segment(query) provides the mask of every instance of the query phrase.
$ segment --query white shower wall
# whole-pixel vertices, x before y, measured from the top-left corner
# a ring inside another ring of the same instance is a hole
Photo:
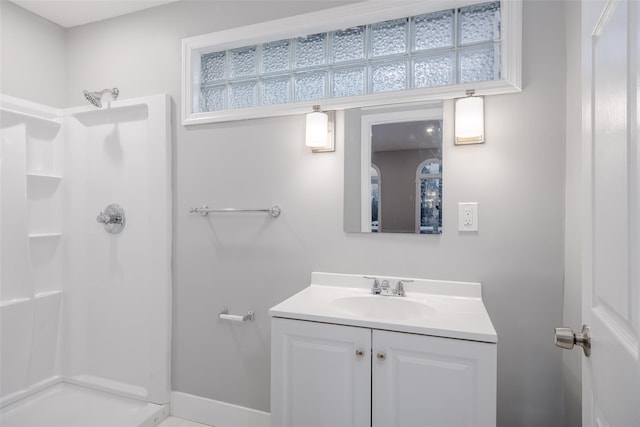
[[[169,398],[171,269],[170,100],[165,94],[131,100],[113,102],[98,110],[90,106],[59,111],[6,96],[2,96],[2,222],[1,283],[2,357],[1,375],[2,405],[7,404],[56,382],[64,381],[155,403],[167,403]],[[121,234],[108,234],[96,220],[96,215],[113,202],[125,208],[127,225]]]
[[[1,138],[0,153],[1,163],[0,216],[1,220],[0,277],[0,323],[1,327],[0,402],[3,406],[59,381],[61,373],[59,351],[62,298],[62,265],[61,261],[62,243],[62,180],[63,136],[61,111],[9,97],[2,97],[0,120]]]
[[[67,134],[65,205],[69,211],[63,224],[68,233],[66,259],[70,267],[65,282],[65,292],[63,373],[67,381],[157,403],[168,403],[169,378],[170,296],[170,258],[171,194],[170,189],[169,102],[167,97],[160,96],[139,100],[116,102],[117,108],[96,109],[92,107],[66,111],[64,125]],[[119,235],[108,234],[96,220],[96,215],[113,202],[125,209],[126,226]]]

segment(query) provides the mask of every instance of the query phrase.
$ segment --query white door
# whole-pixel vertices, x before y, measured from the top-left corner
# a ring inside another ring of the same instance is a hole
[[[370,427],[371,377],[371,329],[276,318],[272,318],[271,423],[273,427]]]
[[[640,328],[640,154],[637,141],[638,127],[638,31],[639,9],[637,0],[595,1],[582,2],[582,53],[584,189],[583,213],[586,217],[583,233],[583,320],[591,329],[591,356],[583,359],[583,426],[640,427],[640,373],[639,350]]]
[[[496,427],[496,365],[497,357],[496,344],[376,330],[373,333],[372,388],[372,427]]]

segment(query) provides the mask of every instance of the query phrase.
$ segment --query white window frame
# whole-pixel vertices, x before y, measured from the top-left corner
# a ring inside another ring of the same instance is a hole
[[[382,177],[381,172],[379,167],[373,163],[371,163],[371,168],[375,169],[377,174],[378,188],[378,232],[381,232],[382,222],[382,213],[381,209],[382,203]],[[370,214],[369,225],[369,231],[373,231],[371,229],[371,216]],[[371,185],[370,187],[369,186],[371,192]],[[372,212],[369,213],[372,214]]]
[[[489,95],[521,92],[522,58],[522,0],[501,0],[501,80],[477,82],[363,95],[345,98],[330,98],[321,100],[207,112],[192,112],[194,105],[198,105],[199,91],[200,58],[202,54],[330,31],[410,16],[482,3],[484,0],[446,0],[374,1],[370,0],[357,3],[207,34],[182,40],[182,124],[187,125],[269,117],[310,112],[313,105],[320,104],[324,110],[339,110],[367,106],[464,97],[467,90],[473,89],[477,95]]]
[[[420,163],[416,170],[416,189],[415,208],[416,206],[415,215],[415,230],[416,234],[421,234],[421,206],[422,202],[421,195],[421,183],[422,179],[436,178],[440,179],[442,185],[442,159],[432,158],[427,159]],[[438,163],[439,167],[440,173],[436,174],[422,174],[421,171],[428,163]],[[440,209],[442,209],[442,199],[441,204]]]

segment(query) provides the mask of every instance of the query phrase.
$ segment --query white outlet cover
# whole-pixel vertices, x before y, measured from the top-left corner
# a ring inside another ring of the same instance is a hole
[[[478,231],[478,202],[459,202],[458,205],[458,227],[459,231],[465,232],[470,231]]]

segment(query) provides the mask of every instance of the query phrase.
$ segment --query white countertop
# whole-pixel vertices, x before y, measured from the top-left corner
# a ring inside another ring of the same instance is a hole
[[[414,281],[404,283],[406,297],[371,295],[370,291],[373,280],[360,275],[355,275],[313,272],[310,286],[268,310],[271,317],[276,317],[354,326],[459,339],[496,343],[497,335],[482,300],[480,283],[444,281],[383,276],[375,276],[381,281],[387,279],[393,288],[398,280]],[[357,300],[361,304],[382,307],[386,305],[393,310],[404,310],[404,303],[410,304],[407,308],[418,307],[421,314],[413,316],[408,309],[403,313],[398,313],[398,318],[392,315],[378,315],[375,309],[357,313],[352,312],[336,302],[342,303],[347,299]]]

